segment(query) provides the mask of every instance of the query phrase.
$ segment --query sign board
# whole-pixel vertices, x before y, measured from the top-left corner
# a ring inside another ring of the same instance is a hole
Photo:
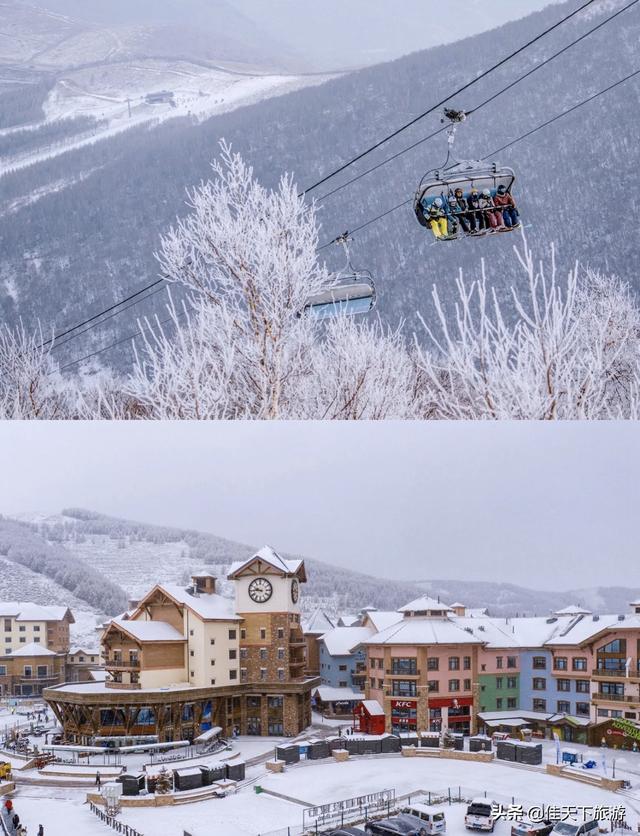
[[[303,830],[311,830],[320,827],[337,826],[369,817],[378,813],[384,813],[395,808],[395,790],[390,789],[353,798],[304,809],[303,814]]]

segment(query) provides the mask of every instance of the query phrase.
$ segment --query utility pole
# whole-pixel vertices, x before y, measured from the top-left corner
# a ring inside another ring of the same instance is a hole
[[[131,101],[129,97],[127,98],[128,110],[128,115],[130,119],[132,115],[131,110]]]

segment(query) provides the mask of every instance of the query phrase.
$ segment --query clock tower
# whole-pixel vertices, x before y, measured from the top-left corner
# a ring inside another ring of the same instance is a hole
[[[285,559],[267,545],[249,559],[232,565],[227,578],[235,583],[235,610],[241,618],[239,642],[240,660],[240,683],[248,686],[251,692],[246,701],[246,716],[240,725],[250,734],[296,734],[310,723],[310,689],[318,684],[318,680],[305,677],[306,645],[301,627],[300,600],[300,584],[307,581],[303,560]],[[277,720],[278,710],[282,708],[282,719]]]

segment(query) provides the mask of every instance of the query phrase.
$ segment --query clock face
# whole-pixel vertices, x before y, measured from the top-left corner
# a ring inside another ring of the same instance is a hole
[[[291,586],[291,598],[293,603],[295,604],[298,602],[299,594],[299,585],[297,580],[293,578]]]
[[[249,585],[248,589],[249,595],[254,602],[259,603],[264,603],[268,601],[272,595],[273,591],[271,583],[265,578],[255,578]]]

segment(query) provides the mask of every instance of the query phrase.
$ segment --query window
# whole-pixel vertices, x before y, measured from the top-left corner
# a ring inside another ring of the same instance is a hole
[[[417,675],[417,658],[392,658],[391,663],[391,673],[394,675]]]
[[[626,639],[617,639],[598,649],[597,653],[626,653]]]
[[[622,710],[617,710],[612,709],[611,712],[611,717],[614,718],[621,718],[623,714]]]
[[[40,643],[41,640],[40,637],[34,637],[33,640],[34,643]]]
[[[486,671],[486,664],[481,664],[481,671],[484,672]]]
[[[572,669],[575,671],[587,671],[587,658],[583,657],[574,657],[572,660]]]
[[[533,711],[542,712],[546,711],[546,699],[534,698],[532,703]]]
[[[36,632],[40,632],[40,626],[38,625],[34,625],[33,627],[33,631]]]
[[[11,637],[5,637],[5,643],[11,643],[12,640]]]
[[[460,657],[449,657],[448,662],[448,667],[450,671],[456,671],[460,669]]]
[[[546,670],[546,658],[544,657],[537,656],[532,658],[532,665],[533,669],[540,670]]]
[[[259,658],[262,660],[267,660],[268,656],[267,648],[260,648],[259,654]]]
[[[12,624],[11,619],[5,619],[4,622],[4,631],[6,632],[10,632],[12,628]]]
[[[245,640],[246,638],[246,630],[245,628],[241,628],[240,631],[240,638],[241,640]]]
[[[248,678],[247,672],[247,668],[241,668],[240,671],[240,678],[241,682],[246,682]]]
[[[191,650],[190,653],[190,657],[194,657],[195,655],[195,654],[194,650]]]
[[[85,661],[85,657],[83,656],[79,656],[78,659],[79,662],[83,662]]]
[[[215,638],[211,638],[210,641],[210,645],[215,645]]]
[[[7,669],[6,665],[0,665],[0,676],[6,676],[7,674]]]
[[[26,632],[26,626],[22,625],[20,626],[19,627],[19,632]]]
[[[546,690],[546,678],[536,677],[533,680],[533,690],[543,691]]]
[[[507,708],[510,709],[515,709],[517,706],[517,702],[516,698],[510,697],[511,698],[507,698]]]
[[[237,657],[237,653],[236,649],[230,649],[229,652],[229,659],[231,660],[235,660]]]
[[[26,637],[21,637],[19,640],[20,643],[26,643]]]
[[[568,668],[568,661],[566,657],[556,657],[554,660],[554,670],[566,671]]]
[[[260,679],[262,680],[266,680],[267,676],[267,670],[264,668],[260,668]]]
[[[432,671],[439,671],[439,658],[427,658],[427,670]]]
[[[588,703],[584,702],[576,702],[576,716],[589,716],[590,711]]]
[[[515,677],[508,677],[507,680],[507,688],[509,689],[513,689],[517,688],[517,678]]]
[[[379,690],[383,689],[384,684],[384,680],[382,679],[378,679],[377,682],[377,686]]]
[[[284,637],[284,628],[280,627],[277,630],[277,638],[279,639],[283,639]]]
[[[370,678],[370,687],[371,689],[375,689],[376,685],[375,682],[376,682],[374,678]]]
[[[347,681],[345,680],[340,680],[338,683],[339,687],[347,687]]]
[[[348,671],[347,670],[347,665],[339,665],[339,671],[344,672]],[[284,654],[283,656],[279,656],[279,658],[284,658]],[[280,654],[280,649],[279,652]]]
[[[571,680],[567,679],[557,679],[557,691],[567,692],[571,692]]]
[[[557,702],[557,713],[570,713],[570,705],[569,701],[561,700]]]
[[[230,669],[229,674],[230,681],[231,680],[237,680],[237,669]]]
[[[243,659],[247,659],[248,657],[248,649],[246,648],[241,648],[240,651],[240,658]]]
[[[456,679],[451,679],[448,683],[448,688],[449,692],[455,692],[460,690],[460,680]]]
[[[499,669],[503,668],[503,657],[501,656],[497,657],[496,658],[496,667]]]
[[[502,699],[501,697],[496,699],[496,708],[497,710],[501,710],[503,707],[503,697]]]
[[[501,677],[496,677],[496,689],[502,689],[503,687],[503,678]]]
[[[277,672],[278,680],[283,681],[285,677],[285,673],[283,668],[278,668]],[[346,683],[343,683],[345,684],[340,687],[346,687]]]
[[[210,681],[211,686],[212,685],[215,685],[216,683],[215,677],[214,679],[213,677]]]
[[[509,669],[513,669],[517,668],[518,664],[518,660],[516,656],[508,656],[507,659],[507,668]]]
[[[604,682],[600,684],[600,693],[607,695],[620,696],[624,696],[624,685],[620,683],[604,683]]]
[[[215,661],[216,661],[215,659],[211,659],[210,662],[211,666],[215,666]]]
[[[467,656],[463,657],[463,669],[466,670],[470,670],[471,668],[471,657]]]
[[[416,688],[416,682],[412,680],[394,680],[392,687],[392,696],[409,697],[415,697],[417,693]]]
[[[262,640],[266,640],[266,628],[260,628],[260,639]]]
[[[191,671],[190,672],[190,676],[192,679],[195,675],[193,670]]]
[[[579,693],[590,693],[590,680],[576,680],[576,691]]]
[[[609,710],[607,709],[603,709],[599,708],[598,710],[597,708],[597,716],[600,717],[609,717]]]
[[[466,691],[471,691],[472,689],[471,679],[464,679],[463,688]]]
[[[234,629],[229,629],[228,634],[229,641],[236,640],[237,636],[237,631]]]
[[[436,680],[429,680],[428,683],[428,691],[434,693],[439,691],[439,682]]]
[[[637,713],[635,712],[625,712],[624,715],[625,719],[636,720],[637,718]]]
[[[283,648],[278,648],[277,653],[277,657],[280,661],[285,659],[285,649]],[[342,669],[346,670],[346,666],[340,666],[341,671]]]
[[[194,636],[194,630],[192,629],[190,629],[189,634],[190,636]]]

